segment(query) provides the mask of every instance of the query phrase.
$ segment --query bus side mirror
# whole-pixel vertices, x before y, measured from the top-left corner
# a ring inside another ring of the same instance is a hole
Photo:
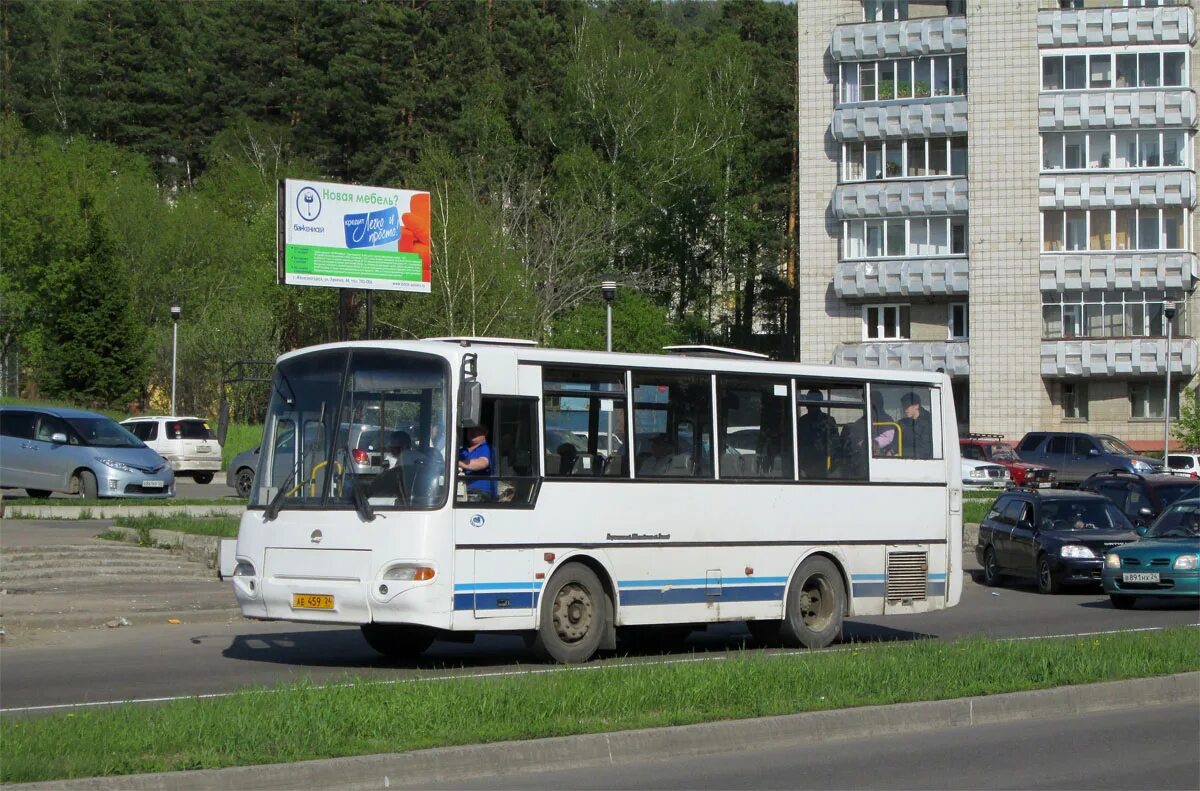
[[[459,425],[464,428],[470,428],[478,426],[481,418],[481,384],[475,380],[467,380],[462,383],[459,396]]]

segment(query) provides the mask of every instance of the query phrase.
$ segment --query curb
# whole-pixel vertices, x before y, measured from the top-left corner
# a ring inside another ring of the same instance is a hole
[[[56,613],[47,615],[29,614],[5,615],[0,623],[8,633],[6,637],[16,639],[32,632],[47,630],[59,631],[68,630],[105,629],[108,622],[114,620],[114,614],[88,613]],[[170,617],[178,619],[184,624],[192,624],[222,622],[231,622],[242,619],[241,607],[225,607],[223,608],[138,610],[118,613],[117,617],[129,620],[128,626],[143,626],[153,624],[167,624]]]
[[[148,530],[151,542],[156,545],[184,555],[188,560],[205,563],[209,569],[217,570],[220,538],[215,536],[205,536],[160,529]],[[141,536],[137,529],[113,525],[106,529],[110,532],[122,534],[124,542],[139,544]]]
[[[4,513],[4,519],[110,519],[122,516],[134,517],[151,515],[166,516],[178,515],[199,516],[222,516],[229,515],[240,516],[246,509],[245,504],[177,505],[164,505],[94,504],[90,503],[86,505],[29,505],[9,504]]]
[[[1143,706],[1200,702],[1200,671],[1175,675],[958,699],[867,707],[684,726],[433,749],[410,752],[307,761],[295,763],[94,778],[12,785],[8,788],[114,789],[147,790],[228,788],[253,789],[314,788],[371,789],[396,785],[427,787],[439,783],[485,778],[537,768],[544,771],[623,764],[631,761],[728,752],[957,727],[969,727],[1027,719],[1040,719]]]

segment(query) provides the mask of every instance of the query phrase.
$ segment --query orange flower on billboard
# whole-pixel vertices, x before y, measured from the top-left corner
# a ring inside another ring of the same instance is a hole
[[[426,282],[430,281],[431,263],[431,210],[430,195],[426,193],[418,193],[411,200],[409,210],[401,215],[402,229],[398,247],[399,252],[417,253],[421,258],[423,263],[423,277]]]

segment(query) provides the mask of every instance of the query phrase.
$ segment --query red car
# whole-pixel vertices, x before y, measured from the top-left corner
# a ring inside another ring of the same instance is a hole
[[[1056,472],[1051,468],[1041,465],[1022,461],[1015,450],[1002,440],[1002,435],[970,434],[960,440],[960,453],[963,458],[989,462],[1000,465],[1008,469],[1014,485],[1041,488],[1054,486]]]

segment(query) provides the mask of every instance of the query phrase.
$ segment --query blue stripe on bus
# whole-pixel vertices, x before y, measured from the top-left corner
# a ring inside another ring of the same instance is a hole
[[[536,606],[540,594],[527,592],[512,592],[514,593],[464,594],[456,594],[454,598],[454,607],[456,611],[518,609],[532,609]]]

